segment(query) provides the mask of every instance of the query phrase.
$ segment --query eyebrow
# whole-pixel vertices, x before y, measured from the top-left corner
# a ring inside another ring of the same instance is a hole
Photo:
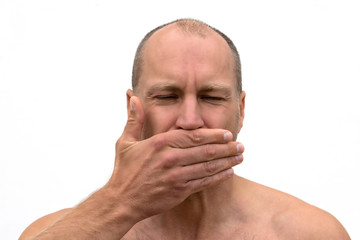
[[[162,83],[157,83],[153,85],[146,91],[146,95],[149,96],[153,95],[156,91],[175,91],[179,90],[179,87],[172,83],[168,83],[164,82]]]
[[[226,85],[218,84],[214,83],[210,83],[210,84],[205,85],[200,88],[199,92],[203,93],[214,92],[220,92],[225,96],[231,96],[232,90],[231,92],[231,88]],[[157,83],[151,86],[146,92],[146,96],[150,96],[154,94],[155,92],[160,91],[181,91],[180,87],[173,83],[163,82],[161,83]]]
[[[201,86],[200,92],[221,92],[226,96],[230,96],[231,94],[231,90],[228,86],[219,84],[209,84],[202,87]]]

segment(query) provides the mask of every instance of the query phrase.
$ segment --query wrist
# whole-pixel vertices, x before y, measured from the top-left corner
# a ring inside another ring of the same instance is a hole
[[[108,230],[112,229],[116,232],[118,230],[122,231],[122,232],[126,230],[126,232],[132,228],[136,223],[142,220],[139,216],[138,218],[133,208],[121,200],[113,189],[105,186],[93,194],[88,200],[94,201],[94,206],[98,206],[98,210],[94,209],[94,210],[99,212],[96,217],[102,219],[102,226]]]

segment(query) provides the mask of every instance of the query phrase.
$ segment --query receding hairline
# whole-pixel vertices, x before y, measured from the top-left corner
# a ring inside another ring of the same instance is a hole
[[[154,29],[147,33],[140,43],[137,49],[135,57],[133,66],[132,79],[132,86],[135,93],[139,81],[142,70],[143,63],[144,61],[143,56],[148,40],[155,34],[159,31],[168,27],[174,26],[176,30],[180,30],[182,33],[192,35],[198,36],[204,38],[208,35],[214,33],[218,35],[225,40],[232,53],[234,62],[234,69],[236,77],[236,81],[238,93],[240,94],[242,90],[241,69],[241,64],[240,60],[239,55],[235,46],[231,40],[223,33],[217,29],[201,21],[193,19],[180,19],[164,24]]]
[[[170,23],[162,28],[162,29],[173,26],[178,30],[179,30],[185,34],[196,35],[202,37],[206,37],[207,33],[213,32],[212,28],[208,25],[202,22],[196,20],[188,19],[182,19],[184,20],[180,20]]]

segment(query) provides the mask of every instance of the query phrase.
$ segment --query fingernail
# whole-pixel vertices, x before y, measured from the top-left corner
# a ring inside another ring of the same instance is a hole
[[[237,151],[238,153],[242,153],[244,150],[244,148],[242,144],[238,143],[237,146]]]
[[[235,157],[236,161],[239,163],[241,163],[243,159],[243,155],[238,155],[236,156]]]
[[[231,140],[232,140],[232,133],[231,132],[227,132],[224,134],[224,138],[225,142],[227,142]]]
[[[232,168],[231,168],[226,171],[226,172],[228,176],[232,176],[234,172]]]

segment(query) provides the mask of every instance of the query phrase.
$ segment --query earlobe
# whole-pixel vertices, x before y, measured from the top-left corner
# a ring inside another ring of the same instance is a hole
[[[129,117],[130,109],[130,99],[134,94],[133,95],[133,90],[129,89],[128,89],[126,93],[127,101],[127,112]]]

